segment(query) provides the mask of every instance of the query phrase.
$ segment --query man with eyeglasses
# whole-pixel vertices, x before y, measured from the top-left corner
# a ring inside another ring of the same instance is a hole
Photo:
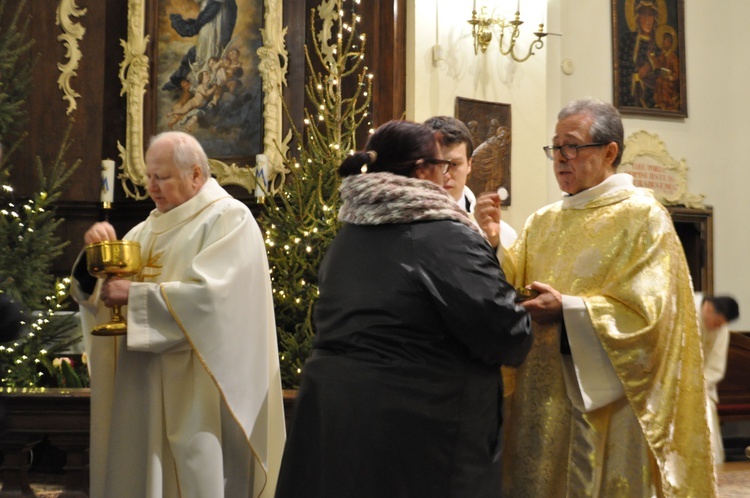
[[[469,175],[471,171],[474,147],[471,133],[466,125],[457,118],[446,116],[434,116],[423,123],[432,129],[440,147],[443,158],[451,162],[444,174],[444,187],[463,210],[470,214],[474,213],[476,202],[476,196],[466,184]],[[499,242],[506,248],[511,247],[517,238],[517,232],[508,224],[500,219],[499,234],[494,232],[495,237],[488,236],[494,247]]]
[[[623,149],[623,127],[618,111],[611,105],[591,98],[572,102],[559,113],[552,145],[545,147],[564,198],[533,213],[513,249],[499,253],[509,283],[537,291],[539,295],[521,303],[533,317],[534,344],[524,363],[508,376],[504,477],[506,496],[588,496],[593,497],[716,496],[706,412],[701,346],[689,272],[681,245],[667,211],[647,189],[636,188],[630,175],[616,173]],[[485,231],[496,230],[500,214],[497,195],[486,195],[478,200],[477,219]]]

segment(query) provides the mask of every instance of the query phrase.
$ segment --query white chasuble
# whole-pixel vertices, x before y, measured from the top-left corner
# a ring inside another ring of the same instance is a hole
[[[267,258],[260,230],[248,209],[230,196],[212,179],[191,199],[166,213],[156,211],[122,238],[140,242],[143,269],[130,287],[127,310],[128,334],[119,338],[86,336],[90,360],[92,397],[91,462],[91,497],[200,497],[204,498],[273,496],[285,435],[275,324]],[[78,301],[91,313],[83,313],[85,331],[109,318],[108,310],[98,301],[98,288],[90,298],[73,289]]]

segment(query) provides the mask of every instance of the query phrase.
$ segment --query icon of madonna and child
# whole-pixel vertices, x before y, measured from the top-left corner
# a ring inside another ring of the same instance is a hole
[[[210,157],[249,157],[262,152],[262,83],[257,67],[256,51],[261,46],[262,0],[159,0],[159,24],[156,102],[156,131],[180,130],[193,134],[199,140]]]

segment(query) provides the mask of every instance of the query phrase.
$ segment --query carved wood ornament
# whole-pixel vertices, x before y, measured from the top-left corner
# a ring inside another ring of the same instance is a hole
[[[71,114],[77,107],[76,99],[81,95],[71,88],[70,80],[77,75],[78,64],[82,56],[78,43],[83,39],[86,29],[79,23],[71,21],[71,17],[81,17],[86,15],[87,9],[81,9],[76,5],[75,0],[60,0],[56,14],[56,25],[60,26],[63,32],[56,39],[62,42],[66,49],[66,57],[69,61],[63,64],[58,62],[57,66],[61,73],[58,79],[58,86],[64,93],[63,99],[68,101],[67,115]]]

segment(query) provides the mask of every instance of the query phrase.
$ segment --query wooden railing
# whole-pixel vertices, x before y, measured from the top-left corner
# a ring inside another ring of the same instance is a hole
[[[5,412],[0,429],[0,451],[3,455],[3,461],[0,467],[0,478],[2,482],[0,498],[21,497],[35,497],[34,493],[30,486],[28,474],[31,462],[30,449],[46,436],[51,444],[66,453],[65,484],[60,498],[88,498],[88,480],[90,409],[90,389],[0,389],[0,410]],[[285,416],[287,424],[291,418],[297,391],[285,390],[283,394]]]
[[[0,473],[3,482],[0,497],[35,497],[29,483],[28,472],[31,463],[30,449],[46,435],[50,443],[66,453],[65,478],[64,490],[59,498],[83,498],[88,496],[88,462],[90,403],[90,389],[0,389],[0,405],[4,411],[3,426],[0,435],[0,451],[4,455]]]
[[[726,421],[750,420],[750,333],[731,332],[727,364],[727,368],[725,376],[718,386],[719,403],[717,407],[720,419]]]
[[[5,413],[0,430],[0,452],[4,456],[0,471],[2,482],[0,498],[36,496],[29,486],[30,449],[46,435],[52,445],[66,452],[65,485],[60,498],[83,498],[88,496],[88,456],[90,413],[90,389],[8,389],[0,388],[0,407]],[[726,376],[718,386],[720,401],[718,408],[721,421],[750,420],[750,334],[733,332],[731,336]],[[291,420],[297,391],[284,391],[284,407],[287,424]]]

